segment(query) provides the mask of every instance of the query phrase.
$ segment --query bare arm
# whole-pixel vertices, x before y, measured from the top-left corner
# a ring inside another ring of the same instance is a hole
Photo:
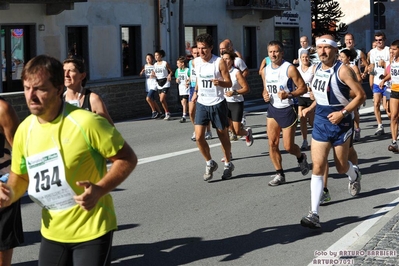
[[[229,72],[226,64],[224,60],[220,60],[219,66],[219,70],[223,79],[223,81],[214,79],[213,82],[215,86],[219,86],[225,88],[230,88],[232,85]]]
[[[97,114],[103,117],[108,120],[108,121],[111,125],[115,125],[114,124],[112,120],[103,101],[99,95],[95,93],[91,93],[90,96],[90,103],[92,108],[92,112]]]
[[[308,91],[307,87],[302,77],[299,72],[295,66],[291,65],[288,70],[288,75],[293,81],[297,88],[296,89],[292,94],[293,97],[297,97],[304,94]]]
[[[17,115],[15,111],[11,105],[5,101],[1,100],[0,101],[0,132],[2,132],[10,145],[12,146],[13,144],[14,135],[16,131],[19,124],[19,120]]]
[[[351,65],[351,68],[354,72],[357,80],[358,82],[362,82],[362,78],[360,72],[360,71],[357,65],[353,65],[352,67]]]
[[[242,76],[245,78],[247,78],[249,74],[250,73],[248,68],[247,68],[243,71],[242,72]]]
[[[28,175],[19,176],[10,171],[9,178],[7,184],[0,183],[0,207],[8,206],[19,199],[23,195],[27,189],[28,185]],[[0,100],[0,131],[4,134],[7,141],[11,146],[13,145],[14,135],[16,131],[19,124],[19,120],[15,111],[10,104],[5,101]]]
[[[366,56],[364,52],[361,51],[360,56],[361,63],[364,68],[363,74],[362,72],[361,74],[363,80],[366,76],[368,72],[368,61]]]
[[[240,89],[236,90],[237,93],[242,95],[246,94],[250,91],[249,86],[246,80],[243,76],[240,71],[237,71],[236,75],[236,79],[237,79],[239,86],[240,84]],[[225,94],[229,97],[233,96],[234,91],[227,91]]]
[[[261,63],[259,69],[259,75],[262,76],[263,76],[264,70],[264,69],[266,66],[266,59],[264,58]]]
[[[124,146],[120,149],[116,155],[108,159],[113,163],[110,169],[100,181],[95,184],[88,181],[77,182],[77,185],[85,187],[85,191],[80,195],[74,196],[76,203],[80,205],[83,209],[88,211],[94,208],[100,198],[110,192],[123,182],[129,175],[133,171],[137,164],[137,157],[136,155],[129,145],[125,142]]]
[[[172,80],[171,79],[172,74],[173,72],[169,64],[170,63],[166,63],[166,67],[169,73],[167,77],[168,81]]]
[[[341,80],[351,89],[350,93],[352,100],[345,108],[348,112],[352,112],[353,111],[361,105],[363,104],[363,103],[366,99],[366,95],[360,83],[358,82],[354,72],[349,70],[351,69],[347,66],[343,66],[339,71],[338,75]]]

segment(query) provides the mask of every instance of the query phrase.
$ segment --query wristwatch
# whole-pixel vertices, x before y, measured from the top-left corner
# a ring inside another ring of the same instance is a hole
[[[346,117],[350,114],[349,113],[346,109],[342,109],[341,112],[345,118]]]
[[[239,93],[237,91],[233,91],[233,95],[238,95]]]

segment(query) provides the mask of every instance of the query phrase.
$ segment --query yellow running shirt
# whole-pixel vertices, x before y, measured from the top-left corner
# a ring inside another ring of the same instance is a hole
[[[11,170],[19,175],[28,173],[27,160],[39,155],[55,149],[61,156],[59,163],[63,165],[66,180],[68,184],[56,180],[58,172],[49,167],[48,171],[42,168],[33,176],[29,174],[29,191],[33,190],[39,194],[45,190],[50,191],[64,185],[69,185],[73,193],[79,195],[84,192],[84,188],[76,185],[77,181],[87,180],[96,184],[105,174],[107,170],[105,158],[113,157],[124,145],[124,140],[119,132],[104,118],[88,111],[75,107],[69,104],[64,104],[64,108],[61,114],[52,122],[41,124],[37,121],[37,117],[33,115],[28,116],[19,126],[14,138]],[[95,207],[89,213],[76,204],[65,209],[42,209],[42,219],[41,234],[47,239],[64,243],[78,243],[93,240],[117,228],[115,212],[111,195],[107,194],[101,198]]]

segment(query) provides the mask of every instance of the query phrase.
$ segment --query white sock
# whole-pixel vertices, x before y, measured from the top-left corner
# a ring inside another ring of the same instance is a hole
[[[322,195],[323,191],[323,176],[320,176],[314,175],[312,173],[310,186],[311,190],[311,209],[313,213],[318,214],[319,205],[320,203],[320,199]]]
[[[349,166],[349,168],[346,174],[348,177],[350,182],[354,182],[356,180],[357,176],[357,175],[353,167],[353,164],[349,161],[348,160]]]

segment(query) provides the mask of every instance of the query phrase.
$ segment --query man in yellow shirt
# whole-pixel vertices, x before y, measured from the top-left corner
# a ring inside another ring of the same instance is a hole
[[[22,122],[15,135],[10,176],[8,183],[0,185],[0,207],[5,207],[16,201],[28,190],[30,197],[42,207],[42,224],[41,229],[42,239],[39,260],[39,265],[110,265],[113,231],[117,229],[116,217],[110,192],[126,179],[136,166],[137,158],[130,146],[126,143],[119,132],[103,117],[76,107],[62,101],[62,95],[64,88],[64,75],[62,63],[52,57],[41,55],[30,60],[24,68],[21,78],[23,82],[26,101],[31,114]],[[106,159],[114,163],[107,173]]]

